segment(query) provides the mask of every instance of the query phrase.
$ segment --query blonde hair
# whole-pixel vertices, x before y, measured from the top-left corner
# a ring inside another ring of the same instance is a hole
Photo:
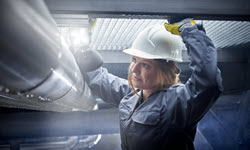
[[[165,62],[167,61],[160,61],[154,60],[158,63],[157,68],[158,68],[157,75],[157,87],[156,85],[155,91],[158,90],[168,88],[175,84],[181,83],[179,81],[179,69],[176,65],[175,62],[171,61]],[[131,65],[130,63],[128,74],[128,80],[129,84],[132,89],[134,93],[138,95],[138,94],[134,87],[132,83],[132,78]]]

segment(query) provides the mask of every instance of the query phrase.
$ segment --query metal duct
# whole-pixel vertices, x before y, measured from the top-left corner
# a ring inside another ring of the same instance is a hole
[[[58,149],[65,150],[72,150],[77,144],[79,140],[79,137],[75,136],[71,136],[73,137],[69,137],[65,138],[62,140],[53,141],[53,138],[51,138],[49,142],[37,142],[36,140],[37,143],[32,142],[30,143],[20,144],[20,150],[51,150],[60,150]]]
[[[0,142],[0,150],[10,150],[14,149],[23,150],[76,150],[89,149],[98,144],[101,139],[102,139],[102,134],[97,134],[99,135],[92,135],[74,136],[56,137],[52,137],[32,138],[14,139],[3,141]]]
[[[10,1],[4,0],[0,2],[0,14],[1,18],[0,31],[1,50],[0,59],[0,106],[17,107],[40,110],[59,111],[86,110],[92,110],[95,104],[94,99],[91,95],[88,88],[83,80],[82,76],[73,56],[64,40],[61,36],[52,18],[43,1],[34,1],[24,0],[20,1],[16,0]]]
[[[109,134],[115,133],[119,133],[119,119],[117,109],[102,109],[104,110],[99,110],[88,112],[65,112],[61,113],[57,112],[31,112],[0,114],[0,121],[1,119],[0,128],[0,139],[28,138],[43,137],[69,136],[86,135]]]

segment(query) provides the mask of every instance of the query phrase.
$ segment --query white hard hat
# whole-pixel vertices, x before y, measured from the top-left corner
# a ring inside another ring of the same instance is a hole
[[[178,62],[182,62],[182,51],[184,44],[182,41],[181,37],[177,35],[175,35],[166,30],[164,26],[158,25],[154,25],[156,26],[151,26],[146,28],[141,32],[138,35],[134,41],[131,48],[129,49],[123,50],[123,52],[127,53],[127,54],[143,58],[150,59],[163,59],[170,60]]]

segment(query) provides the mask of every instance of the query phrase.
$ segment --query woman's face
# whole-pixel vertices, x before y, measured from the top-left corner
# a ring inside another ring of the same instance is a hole
[[[132,60],[130,67],[130,70],[132,74],[132,83],[134,87],[139,89],[142,90],[151,90],[155,88],[156,88],[157,82],[157,74],[158,68],[157,63],[155,60],[151,59],[146,59],[134,56],[133,55]]]

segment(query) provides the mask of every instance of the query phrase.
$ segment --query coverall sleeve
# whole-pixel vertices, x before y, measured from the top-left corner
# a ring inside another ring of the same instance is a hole
[[[196,25],[185,29],[181,32],[181,36],[187,48],[188,55],[190,60],[191,60],[190,67],[192,71],[192,75],[186,83],[185,85],[177,86],[170,87],[168,97],[173,102],[172,105],[171,112],[174,113],[173,118],[171,118],[175,123],[185,127],[194,125],[198,123],[198,122],[212,106],[216,100],[219,96],[223,89],[221,75],[220,71],[217,66],[217,52],[210,38],[202,31],[197,29]]]
[[[120,78],[109,73],[108,72],[106,68],[101,67],[96,70],[88,73],[84,73],[83,76],[86,82],[91,90],[92,94],[100,98],[106,102],[118,107],[119,104],[122,98],[126,95],[131,91],[129,87],[128,81],[124,79]]]

